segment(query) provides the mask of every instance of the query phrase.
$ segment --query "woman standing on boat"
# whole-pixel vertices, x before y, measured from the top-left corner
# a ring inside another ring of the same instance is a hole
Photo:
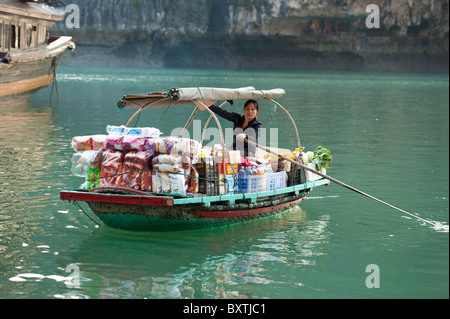
[[[244,114],[241,114],[224,110],[218,106],[212,105],[209,109],[221,117],[234,123],[233,132],[233,150],[240,150],[244,157],[255,156],[256,150],[254,146],[250,146],[243,140],[247,139],[256,143],[258,142],[258,138],[262,124],[257,119],[259,108],[258,102],[254,100],[248,100],[244,106]],[[233,104],[233,101],[228,101],[232,104]]]

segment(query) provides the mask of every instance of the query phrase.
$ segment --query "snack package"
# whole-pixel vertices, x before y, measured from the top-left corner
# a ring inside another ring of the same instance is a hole
[[[161,193],[161,174],[162,173],[153,171],[152,174],[152,192],[157,193]]]
[[[158,144],[158,152],[162,154],[170,154],[173,147],[179,139],[178,137],[164,137],[166,138],[159,139],[157,140]]]
[[[120,186],[122,181],[123,175],[122,176],[123,170],[123,152],[107,150],[103,152],[103,159],[101,167],[100,178],[99,186]]]
[[[169,173],[165,173],[161,172],[160,174],[161,192],[162,193],[170,193],[171,191],[171,182],[170,178]]]
[[[186,192],[189,193],[198,193],[199,175],[198,171],[196,170],[194,166],[191,165],[188,171],[189,171],[188,177],[186,179],[186,184],[187,188]]]
[[[184,175],[176,174],[168,174],[170,181],[170,193],[182,196],[186,196],[186,180]]]
[[[128,136],[128,135],[123,137],[122,144],[122,149],[125,151],[129,151],[133,150],[138,151],[144,151],[149,150],[149,146],[148,139],[143,137]]]
[[[94,168],[90,167],[88,170],[87,183],[87,189],[92,189],[100,186],[100,176],[101,168]]]
[[[177,173],[182,171],[181,167],[178,165],[160,164],[157,164],[153,165],[153,170],[156,171],[167,173]]]
[[[81,151],[94,150],[104,150],[106,147],[106,143],[107,135],[94,135],[90,136],[81,136],[73,137],[71,144],[72,148],[77,152]]]
[[[91,150],[91,144],[92,146],[91,138],[93,137],[89,136],[76,136],[78,137],[73,137],[71,144],[73,149],[77,152],[80,151]]]
[[[182,159],[181,156],[176,156],[165,154],[161,154],[156,156],[155,156],[152,161],[153,165],[161,164],[174,165],[180,165]]]
[[[152,190],[152,171],[149,169],[145,169],[142,171],[141,178],[141,187],[140,185],[141,190],[151,192]]]
[[[131,151],[126,154],[124,158],[123,171],[123,175],[122,186],[128,187],[136,189],[141,189],[142,176],[143,170],[149,170],[149,162],[151,157],[151,153],[147,152]]]
[[[118,151],[123,151],[124,147],[123,146],[123,136],[115,135],[111,135],[107,137],[106,142],[106,148],[107,150]]]
[[[159,141],[158,143],[159,138],[148,138],[147,141],[148,145],[148,149],[149,151],[153,151],[153,153],[157,153],[158,151],[158,147]]]
[[[181,138],[181,139],[176,140],[176,142],[173,149],[172,148],[172,153],[184,154],[191,157],[200,157],[202,150],[201,144],[198,141],[190,139],[185,138]]]

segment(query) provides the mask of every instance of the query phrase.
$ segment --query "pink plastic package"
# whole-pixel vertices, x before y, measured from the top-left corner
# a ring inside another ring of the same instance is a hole
[[[149,144],[148,139],[143,137],[129,136],[124,136],[122,141],[123,145],[123,150],[126,151],[132,151],[130,150],[137,151],[145,151],[149,150]]]

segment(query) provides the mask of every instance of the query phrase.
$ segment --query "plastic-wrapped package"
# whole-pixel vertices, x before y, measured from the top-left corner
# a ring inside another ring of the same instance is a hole
[[[141,187],[140,185],[141,190],[151,192],[152,190],[152,171],[149,169],[145,169],[142,171],[141,178]]]
[[[176,174],[168,174],[170,181],[170,193],[182,196],[186,196],[186,179],[184,175]]]
[[[128,135],[133,136],[148,137],[159,137],[161,134],[160,130],[156,128],[151,127],[137,128],[132,128],[124,126],[114,126],[108,125],[106,129],[107,133],[111,135]]]
[[[87,183],[87,189],[92,189],[100,186],[100,176],[101,168],[94,168],[90,167],[88,170]]]
[[[213,147],[207,146],[203,146],[201,150],[201,152],[199,156],[202,157],[208,156],[212,156],[213,149],[211,148]]]
[[[181,163],[181,156],[176,156],[165,154],[161,154],[156,156],[155,156],[152,161],[153,165],[161,164],[176,165],[180,165]]]
[[[122,177],[123,169],[123,152],[107,150],[103,152],[103,159],[101,167],[100,178],[100,186],[117,186],[121,185],[122,180],[123,176]]]
[[[122,186],[128,187],[136,189],[141,189],[142,175],[143,171],[149,169],[149,162],[152,154],[148,152],[131,151],[126,154],[124,158],[123,171],[123,175]]]
[[[87,178],[88,174],[88,168],[100,168],[102,161],[102,156],[103,150],[99,150],[95,151],[91,150],[87,150],[89,151],[78,152],[72,155],[72,166],[71,171],[75,176]]]
[[[113,150],[117,150],[126,152],[135,150],[136,151],[146,151],[151,149],[148,138],[132,136],[114,136],[112,135],[107,137],[106,142],[106,149]],[[153,152],[155,151],[153,147]]]
[[[170,193],[171,191],[171,181],[169,175],[169,173],[165,173],[161,172],[160,174],[161,192],[162,193]]]
[[[153,165],[153,170],[156,171],[167,173],[177,173],[182,171],[182,168],[178,165],[160,164],[157,164]]]
[[[125,132],[126,128],[124,125],[120,126],[115,126],[107,125],[107,126],[106,130],[109,135],[121,136],[125,135]]]
[[[199,175],[198,171],[196,170],[194,166],[191,165],[189,169],[186,171],[189,171],[188,177],[186,180],[186,184],[187,188],[186,192],[189,193],[198,193]]]
[[[158,152],[158,142],[159,138],[148,138],[147,140],[148,144],[148,148],[149,150],[154,152],[154,153]]]
[[[178,137],[164,137],[166,138],[159,139],[157,140],[158,144],[158,152],[162,154],[170,154],[173,147],[179,139]]]
[[[72,142],[71,144],[73,149],[78,152],[79,151],[91,150],[92,144],[91,139],[92,141],[92,137],[90,136],[76,136],[78,137],[73,137]]]
[[[159,137],[161,134],[160,130],[156,128],[150,127],[145,127],[143,128],[127,128],[125,134],[126,135],[131,135],[145,137],[149,138],[154,137]]]
[[[111,135],[107,137],[106,142],[106,148],[107,150],[118,151],[123,151],[123,136],[115,135]]]
[[[157,193],[161,193],[161,174],[162,173],[153,171],[152,174],[152,192]]]
[[[190,139],[185,138],[181,138],[181,139],[176,140],[176,142],[173,149],[172,148],[172,153],[184,154],[193,157],[199,157],[202,150],[201,144],[198,141]]]
[[[106,140],[108,136],[106,135],[91,135],[89,136],[79,136],[73,137],[71,144],[72,148],[77,152],[81,151],[94,150],[104,150],[106,147]]]
[[[107,136],[105,135],[93,135],[92,138],[92,150],[105,150],[106,148],[106,142]]]
[[[148,139],[143,137],[129,136],[128,135],[123,137],[122,144],[122,149],[125,151],[135,150],[136,151],[144,151],[149,150],[149,146]]]

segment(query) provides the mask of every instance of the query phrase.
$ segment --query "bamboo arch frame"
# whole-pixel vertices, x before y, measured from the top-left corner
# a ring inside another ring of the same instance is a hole
[[[291,121],[295,131],[296,135],[299,152],[299,156],[301,157],[302,153],[302,151],[299,134],[297,126],[294,120],[290,114],[281,104],[274,100],[270,98],[265,98],[269,101],[275,104],[279,107],[284,111]]]
[[[222,127],[218,119],[215,115],[208,107],[204,105],[206,109],[210,114],[210,118],[213,117],[218,127],[220,135],[222,148],[223,169],[223,173],[226,179],[226,163],[225,142]],[[129,127],[134,118],[139,114],[145,109],[162,100],[167,99],[163,97],[163,98],[158,99],[147,104],[142,107],[136,112],[132,116],[127,123],[125,127]],[[180,139],[184,134],[198,111],[199,107],[197,105],[194,110],[180,135],[179,134]],[[227,191],[227,185],[225,182],[225,191]],[[221,105],[222,107],[226,102]],[[195,104],[193,100],[191,102]],[[188,104],[190,103],[185,103]]]

